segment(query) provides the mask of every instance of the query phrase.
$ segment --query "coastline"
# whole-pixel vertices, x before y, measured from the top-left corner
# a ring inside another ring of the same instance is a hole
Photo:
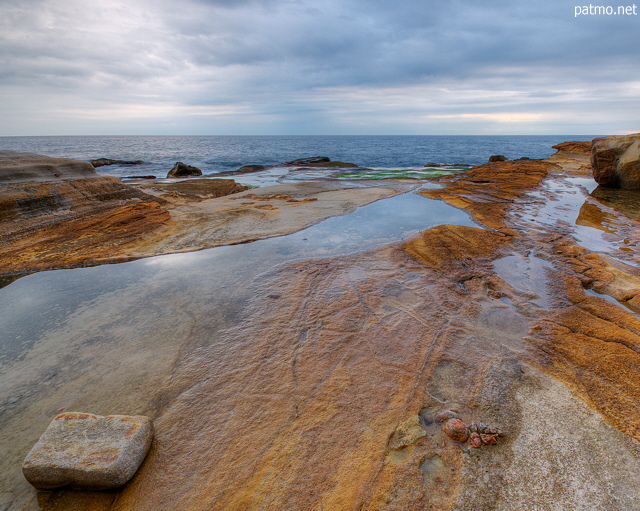
[[[179,316],[192,326],[174,338],[186,337],[183,346],[162,348],[171,362],[161,368],[161,378],[130,404],[153,416],[159,434],[140,472],[127,487],[111,496],[58,492],[41,498],[43,510],[63,509],[70,501],[101,509],[231,509],[252,508],[293,509],[464,509],[577,508],[586,498],[593,509],[628,509],[637,499],[640,426],[638,420],[640,345],[640,281],[636,252],[623,249],[636,243],[638,222],[584,192],[589,166],[584,146],[564,146],[549,160],[493,163],[439,181],[444,187],[421,192],[470,212],[478,227],[445,225],[426,230],[410,240],[344,256],[290,262],[270,269],[248,289],[239,311],[225,319],[207,318],[207,304]],[[200,238],[213,213],[231,219],[224,242],[248,234],[235,213],[243,201],[243,214],[262,236],[286,233],[361,204],[416,188],[413,182],[341,190],[323,182],[268,188],[193,203],[180,198],[169,209],[179,227]],[[433,417],[444,408],[456,408],[463,416],[501,426],[508,434],[501,444],[467,452],[447,439]],[[144,240],[138,254],[152,245],[186,249],[195,245],[162,225]],[[395,431],[404,431],[416,416],[424,433],[402,443],[390,443]],[[580,224],[604,233],[595,241],[583,237]],[[57,400],[45,393],[51,407]],[[629,470],[616,469],[622,461]]]

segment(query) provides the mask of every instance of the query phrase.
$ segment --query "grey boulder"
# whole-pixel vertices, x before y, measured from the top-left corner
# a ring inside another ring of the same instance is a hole
[[[66,412],[55,417],[25,459],[22,468],[24,476],[37,490],[51,490],[64,487],[87,490],[105,490],[117,488],[127,483],[135,473],[144,459],[150,447],[153,435],[152,421],[149,417],[116,415],[102,416],[78,412]]]

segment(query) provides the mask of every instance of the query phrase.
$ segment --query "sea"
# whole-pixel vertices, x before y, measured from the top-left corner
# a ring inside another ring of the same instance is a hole
[[[347,162],[378,171],[377,176],[398,173],[411,177],[420,177],[429,170],[424,167],[429,163],[464,165],[475,165],[486,163],[490,156],[500,154],[510,159],[525,157],[536,159],[548,157],[556,151],[551,146],[562,142],[576,140],[585,141],[592,140],[597,135],[491,136],[404,136],[337,136],[50,136],[0,137],[0,150],[8,150],[84,160],[103,158],[122,160],[143,160],[141,165],[110,165],[97,168],[99,174],[121,177],[152,176],[163,179],[177,161],[200,168],[205,176],[238,169],[244,165],[257,164],[273,166],[296,159],[315,156],[325,156],[335,161]],[[253,185],[273,184],[256,182],[255,178],[238,176],[238,182],[254,180]],[[282,179],[282,174],[271,174],[272,179]]]

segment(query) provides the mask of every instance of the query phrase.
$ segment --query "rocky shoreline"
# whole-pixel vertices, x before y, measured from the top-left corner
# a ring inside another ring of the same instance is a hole
[[[478,226],[443,225],[427,230],[409,240],[346,256],[289,262],[267,271],[251,289],[241,313],[211,317],[210,312],[189,311],[191,325],[160,382],[128,412],[152,416],[157,436],[138,474],[120,491],[108,495],[59,491],[41,496],[41,508],[51,511],[74,505],[98,510],[213,509],[359,509],[380,510],[563,509],[628,510],[637,505],[640,473],[640,260],[635,248],[640,241],[640,222],[625,192],[586,192],[592,188],[590,143],[566,143],[550,159],[492,162],[440,180],[442,187],[420,192],[470,212]],[[115,206],[124,209],[147,204],[167,213],[157,217],[157,225],[114,250],[100,243],[104,261],[182,251],[285,233],[371,201],[416,188],[415,181],[390,181],[349,189],[342,183],[304,183],[246,191],[222,197],[204,197],[192,190],[138,187],[134,204]],[[3,275],[40,269],[35,262],[50,253],[49,266],[91,264],[99,249],[94,227],[77,239],[96,240],[93,253],[78,246],[74,259],[48,246],[48,251],[15,252],[2,260]],[[488,423],[505,434],[497,444],[474,450],[448,437],[442,429],[442,413],[452,410],[468,424]],[[113,245],[117,225],[126,231],[134,222],[108,223]],[[222,220],[212,230],[212,217]]]

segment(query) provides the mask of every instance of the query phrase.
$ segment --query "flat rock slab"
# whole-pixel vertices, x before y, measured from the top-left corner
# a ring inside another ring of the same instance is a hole
[[[0,151],[0,182],[41,181],[57,181],[67,179],[72,179],[92,177],[99,176],[90,162],[64,158],[56,158],[30,153],[19,153],[12,151]]]
[[[135,473],[144,459],[150,447],[153,435],[152,421],[149,417],[116,415],[108,416],[99,416],[87,413],[67,412],[55,417],[25,459],[22,469],[25,477],[38,490],[51,490],[68,486],[77,489],[105,490],[117,488],[128,482]]]

